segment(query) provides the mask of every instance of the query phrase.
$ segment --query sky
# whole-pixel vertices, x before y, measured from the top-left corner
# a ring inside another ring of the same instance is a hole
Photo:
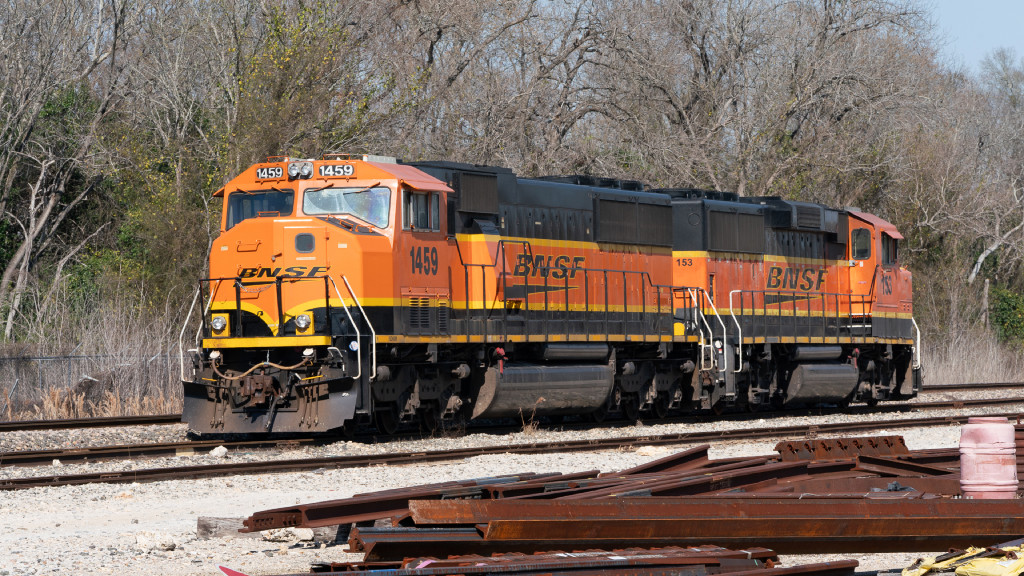
[[[982,59],[998,47],[1009,47],[1015,49],[1018,58],[1024,57],[1024,0],[931,0],[935,22],[939,32],[944,36],[947,43],[945,50],[947,55],[965,65],[969,70],[977,72]]]

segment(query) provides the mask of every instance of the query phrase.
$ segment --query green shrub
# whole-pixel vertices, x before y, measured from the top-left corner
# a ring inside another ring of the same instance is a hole
[[[993,287],[990,294],[990,316],[992,324],[996,329],[1000,341],[1024,342],[1024,294],[1000,287]]]

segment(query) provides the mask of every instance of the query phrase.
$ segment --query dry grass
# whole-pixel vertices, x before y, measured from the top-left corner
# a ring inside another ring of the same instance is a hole
[[[980,330],[954,332],[934,343],[924,342],[923,366],[926,386],[946,384],[1020,381],[1024,370],[1024,357],[1020,344],[1006,344],[998,342],[995,336]]]
[[[537,419],[536,412],[538,405],[546,400],[542,397],[540,397],[529,410],[528,417],[525,413],[523,409],[519,409],[519,415],[522,427],[522,431],[526,436],[534,435],[538,432],[540,425],[540,421]]]
[[[98,401],[88,401],[85,394],[64,393],[57,389],[50,389],[42,401],[24,412],[19,419],[59,419],[124,416],[177,413],[181,410],[180,402],[170,401],[161,391],[155,396],[140,398],[124,399],[107,390]]]

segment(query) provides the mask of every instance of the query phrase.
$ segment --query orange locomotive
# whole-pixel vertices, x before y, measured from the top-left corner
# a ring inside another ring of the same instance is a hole
[[[216,193],[224,202],[222,233],[211,248],[210,277],[201,281],[202,325],[191,353],[193,375],[182,375],[185,394],[184,419],[198,432],[257,432],[321,431],[370,423],[389,434],[405,422],[421,421],[430,426],[455,417],[486,418],[620,414],[629,419],[681,410],[901,399],[915,396],[921,385],[917,327],[912,318],[911,275],[897,264],[898,233],[892,225],[869,214],[771,198],[740,198],[733,194],[685,189],[651,190],[635,182],[577,176],[523,179],[504,168],[441,162],[404,163],[374,156],[328,155],[317,161],[274,158],[251,167]]]

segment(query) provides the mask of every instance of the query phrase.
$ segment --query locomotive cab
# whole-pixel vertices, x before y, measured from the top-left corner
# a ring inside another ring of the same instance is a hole
[[[913,337],[912,312],[912,273],[899,265],[899,242],[903,238],[893,225],[875,216],[858,212],[850,212],[849,234],[850,290],[851,295],[864,296],[862,313],[871,317],[872,336],[886,338],[909,338]]]
[[[424,290],[436,297],[439,290],[429,291],[432,278],[445,276],[447,250],[439,250],[445,185],[415,170],[381,158],[338,156],[316,161],[274,158],[250,168],[214,194],[223,199],[221,235],[213,242],[210,258],[210,277],[200,282],[205,309],[197,347],[191,352],[196,378],[183,378],[185,393],[184,417],[200,432],[319,431],[354,420],[358,411],[368,411],[369,382],[376,376],[376,334],[390,332],[401,321],[395,285],[416,297]],[[398,257],[410,252],[409,261]]]

